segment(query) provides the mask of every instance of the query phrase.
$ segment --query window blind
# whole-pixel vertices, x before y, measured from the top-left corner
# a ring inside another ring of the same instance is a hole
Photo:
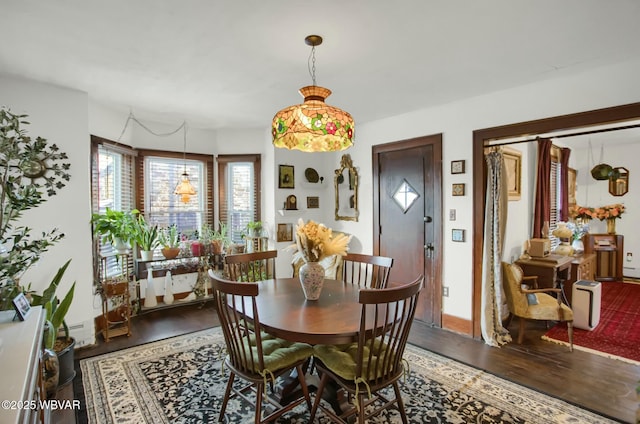
[[[105,213],[107,208],[122,211],[129,211],[134,209],[135,197],[135,150],[116,142],[91,135],[91,185],[92,213]],[[103,243],[100,238],[94,238],[93,248],[94,252],[94,279],[97,284],[105,279],[122,274],[126,268],[132,269],[133,258],[129,257],[129,263],[121,263],[115,255],[116,251],[109,242]]]
[[[160,227],[166,227],[175,223],[183,234],[192,234],[204,224],[213,225],[213,158],[207,155],[171,152],[152,150],[139,150],[136,160],[138,191],[136,201],[136,206],[149,222]],[[189,202],[183,203],[174,191],[186,167],[190,181],[198,193],[190,198]]]
[[[260,178],[261,168],[260,155],[219,155],[217,159],[218,165],[219,220],[227,224],[230,238],[235,243],[241,243],[243,232],[249,222],[260,220],[261,213],[260,206],[261,202],[260,195]]]

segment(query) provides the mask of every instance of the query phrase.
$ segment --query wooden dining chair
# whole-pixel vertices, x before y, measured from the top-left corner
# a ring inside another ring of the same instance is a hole
[[[342,272],[342,277],[345,282],[350,282],[368,288],[382,288],[386,287],[388,280],[390,271],[393,264],[393,258],[380,256],[350,253],[343,257]]]
[[[359,423],[363,423],[370,418],[395,405],[400,413],[403,423],[408,423],[398,382],[405,372],[402,360],[408,337],[415,313],[419,293],[423,283],[423,275],[409,284],[391,288],[375,289],[361,289],[359,293],[359,302],[361,306],[361,318],[357,343],[342,345],[314,345],[314,365],[321,377],[316,394],[309,422],[313,422],[318,409],[321,408],[334,422],[347,423],[350,417],[356,416]],[[351,396],[355,396],[355,404],[345,411],[334,412],[333,408],[324,404],[322,397],[324,389],[331,379]],[[393,386],[394,399],[391,399],[379,392],[389,386]],[[371,322],[376,330],[372,331]]]
[[[230,373],[220,411],[219,421],[223,423],[228,400],[238,396],[255,407],[255,424],[273,421],[303,402],[310,408],[311,402],[303,368],[313,353],[312,347],[304,343],[291,342],[273,337],[252,329],[261,327],[255,300],[259,293],[258,284],[228,281],[211,273],[215,305],[224,335],[227,352],[224,364]],[[277,394],[273,392],[280,377],[290,375],[295,369],[302,393],[298,398],[287,396],[287,403],[283,405],[277,398]],[[236,376],[245,381],[242,385],[234,385]],[[269,392],[266,387],[271,387]]]
[[[229,280],[234,281],[252,282],[265,280],[275,278],[277,250],[271,250],[265,251],[228,255],[225,256],[225,274]]]

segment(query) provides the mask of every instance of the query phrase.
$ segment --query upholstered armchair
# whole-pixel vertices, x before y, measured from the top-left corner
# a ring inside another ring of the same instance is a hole
[[[518,317],[520,321],[519,326],[518,343],[522,344],[526,320],[541,320],[566,321],[568,326],[568,335],[571,352],[573,348],[573,309],[561,302],[561,288],[531,288],[524,284],[525,280],[522,269],[519,265],[502,262],[503,285],[509,310],[512,315]],[[533,280],[526,277],[526,281]],[[534,287],[538,286],[534,282]]]

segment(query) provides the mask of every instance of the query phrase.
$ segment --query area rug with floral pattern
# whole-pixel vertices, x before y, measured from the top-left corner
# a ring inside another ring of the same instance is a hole
[[[88,423],[199,423],[216,422],[229,371],[220,367],[225,354],[223,335],[218,327],[81,360],[80,364]],[[605,423],[614,422],[591,412],[425,350],[409,345],[404,356],[410,366],[410,372],[401,385],[406,412],[411,423]],[[254,406],[240,399],[232,399],[227,406],[227,423],[252,423]],[[287,414],[279,423],[308,423],[308,408],[303,404]],[[401,423],[397,410],[390,410],[375,419],[376,423]],[[329,422],[327,416],[319,415],[316,422],[323,423]]]

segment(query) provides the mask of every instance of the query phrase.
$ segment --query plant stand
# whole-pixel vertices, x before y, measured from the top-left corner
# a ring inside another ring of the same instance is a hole
[[[123,274],[114,280],[103,279],[101,284],[102,310],[102,334],[106,343],[110,338],[124,335],[131,336],[131,322],[132,310],[131,306],[129,280],[132,274],[132,270],[130,266],[130,259],[128,254],[120,254],[119,259],[123,265]],[[106,258],[102,258],[102,275],[105,275],[106,269]]]

